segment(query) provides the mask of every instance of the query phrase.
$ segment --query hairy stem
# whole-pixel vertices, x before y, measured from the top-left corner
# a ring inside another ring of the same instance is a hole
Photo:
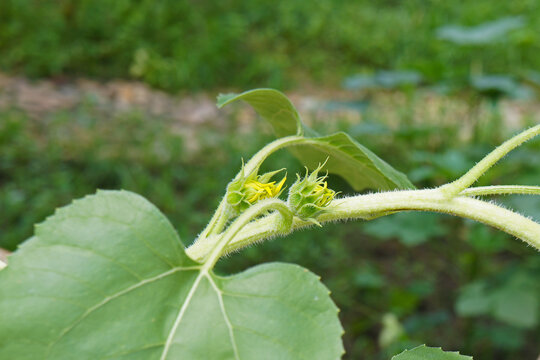
[[[472,196],[506,194],[540,194],[540,186],[493,186],[468,189],[476,180],[498,161],[511,151],[526,141],[540,134],[540,124],[515,136],[498,147],[460,178],[437,189],[388,192],[356,196],[333,201],[327,210],[316,219],[319,223],[352,218],[359,218],[367,220],[405,210],[430,211],[445,213],[476,220],[500,229],[521,239],[540,250],[540,224],[511,211],[490,203],[470,198]],[[298,228],[310,226],[313,222],[303,221],[295,217],[291,228],[284,230],[279,225],[279,217],[271,215],[248,224],[251,220],[245,223],[245,228],[237,230],[238,236],[234,233],[217,254],[216,262],[223,252],[230,252],[266,238],[286,233]],[[228,228],[225,234],[219,235],[229,220],[226,216],[226,198],[224,197],[211,221],[192,246],[187,249],[187,254],[198,261],[205,260],[211,250],[223,242],[229,231],[244,214]],[[248,176],[259,168],[262,162],[272,153],[284,147],[309,143],[311,139],[300,136],[289,136],[274,141],[256,153],[243,168],[243,176]],[[235,178],[242,176],[242,171]]]
[[[286,147],[300,144],[308,139],[301,136],[287,136],[273,141],[265,146],[260,150],[245,164],[244,168],[244,172],[245,176],[249,176],[252,172],[257,170],[264,161],[269,156],[276,151]],[[239,172],[234,179],[238,179],[242,172]]]
[[[276,140],[268,144],[260,150],[244,165],[243,170],[244,176],[248,176],[259,168],[263,161],[274,152],[288,146],[296,145],[306,141],[305,137],[299,136],[288,136]],[[198,240],[204,241],[209,236],[217,234],[221,232],[229,219],[226,218],[226,195],[221,201],[216,211],[208,224],[198,237]],[[235,176],[234,180],[238,179],[242,174],[242,170]]]
[[[469,188],[464,190],[459,193],[459,195],[466,196],[496,195],[515,194],[540,195],[540,186],[531,186],[509,185],[504,185],[502,186],[489,186]]]
[[[513,137],[502,144],[485,157],[464,175],[453,182],[445,185],[440,188],[448,197],[453,197],[469,187],[481,176],[498,161],[511,151],[525,142],[540,134],[540,124],[533,127]]]
[[[277,225],[281,231],[285,231],[289,229],[292,223],[292,214],[285,203],[281,200],[277,199],[265,199],[254,205],[240,215],[221,236],[216,236],[217,242],[213,243],[206,243],[207,247],[202,252],[209,255],[208,257],[202,256],[201,258],[204,263],[203,270],[207,270],[212,269],[215,264],[223,254],[226,247],[233,239],[243,227],[257,217],[269,211],[275,210],[279,212],[278,223]],[[193,256],[188,253],[188,255]]]
[[[222,200],[219,205],[207,226],[206,227],[201,233],[198,237],[205,238],[209,235],[215,232],[215,230],[217,227],[217,223],[220,222],[220,221],[223,216],[223,209],[225,205],[225,201],[223,200]]]
[[[335,200],[331,203],[327,211],[315,219],[321,223],[339,220],[356,219],[365,219],[377,214],[411,210],[438,212],[458,216],[475,220],[497,228],[521,239],[540,251],[540,224],[518,214],[494,204],[464,196],[458,196],[450,199],[439,189],[430,189],[426,190],[396,191],[361,195]],[[290,230],[284,231],[279,227],[279,218],[275,215],[270,215],[247,224],[229,244],[224,248],[224,252],[231,252],[251,244],[298,229],[314,225],[295,217]],[[197,260],[204,256],[208,244],[196,242],[186,251],[191,257]],[[210,244],[216,240],[207,239]]]

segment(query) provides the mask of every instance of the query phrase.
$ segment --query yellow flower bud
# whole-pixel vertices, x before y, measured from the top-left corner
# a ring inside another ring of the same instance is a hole
[[[275,174],[283,170],[283,169],[277,171],[266,173],[262,175],[257,175],[256,171],[247,177],[245,177],[242,170],[240,177],[229,184],[227,194],[227,201],[236,215],[244,211],[253,204],[261,200],[265,199],[278,197],[282,193],[286,179],[286,175],[277,183],[274,181],[270,181]]]

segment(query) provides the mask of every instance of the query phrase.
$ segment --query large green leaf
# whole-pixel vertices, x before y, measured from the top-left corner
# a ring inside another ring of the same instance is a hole
[[[314,274],[298,266],[278,263],[257,266],[235,276],[219,277],[188,258],[177,234],[169,222],[155,207],[140,196],[127,192],[105,191],[76,201],[37,226],[35,236],[10,257],[8,267],[0,272],[0,359],[277,359],[338,359],[343,351],[341,340],[342,329],[337,316],[337,309],[329,297],[329,293]]]
[[[427,347],[424,345],[422,345],[410,350],[406,350],[398,355],[392,357],[392,360],[472,360],[473,358],[469,356],[462,355],[457,352],[446,352],[439,348],[435,348]]]
[[[291,152],[300,159],[302,163],[311,168],[315,168],[329,156],[330,160],[326,163],[328,171],[339,175],[346,179],[355,190],[361,190],[367,188],[382,190],[401,189],[409,189],[414,187],[404,174],[396,170],[369,150],[344,133],[339,132],[329,136],[321,136],[301,122],[300,117],[290,100],[281,92],[271,89],[257,89],[238,94],[219,95],[218,100],[218,106],[222,107],[237,100],[243,100],[250,104],[261,116],[271,124],[277,137],[283,137],[293,135],[305,136],[306,140],[301,146],[292,148]]]

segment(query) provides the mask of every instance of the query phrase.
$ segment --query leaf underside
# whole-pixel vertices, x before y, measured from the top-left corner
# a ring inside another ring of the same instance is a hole
[[[472,360],[473,358],[469,356],[462,355],[457,352],[448,352],[444,351],[440,348],[427,347],[424,345],[422,345],[410,350],[406,350],[398,355],[392,357],[392,360]]]
[[[343,352],[341,339],[342,329],[337,316],[337,309],[329,297],[329,292],[314,274],[296,265],[276,263],[260,265],[234,276],[222,277],[201,270],[201,265],[189,259],[175,230],[159,210],[139,195],[123,191],[100,191],[59,210],[36,228],[35,236],[10,257],[8,267],[0,272],[0,359],[7,359],[234,359],[337,359]]]
[[[327,136],[321,136],[307,126],[303,124],[294,106],[284,94],[274,89],[257,89],[238,94],[219,95],[217,105],[221,107],[238,100],[244,100],[252,106],[258,114],[271,124],[277,137],[296,135],[306,136],[307,140],[302,146],[291,148],[291,152],[304,164],[313,170],[328,157],[327,167],[328,171],[342,176],[355,190],[359,191],[368,188],[380,190],[405,189],[414,189],[413,185],[404,174],[396,170],[369,150],[344,133],[340,132]]]

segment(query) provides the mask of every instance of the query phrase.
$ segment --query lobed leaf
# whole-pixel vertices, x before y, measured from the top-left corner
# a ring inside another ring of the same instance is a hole
[[[381,190],[404,189],[410,189],[415,188],[404,174],[396,170],[369,150],[344,133],[340,132],[327,136],[321,136],[301,122],[300,117],[294,106],[284,94],[276,90],[270,89],[257,89],[238,94],[219,95],[217,105],[221,107],[238,100],[244,100],[252,106],[258,114],[271,124],[277,137],[283,137],[293,135],[300,135],[306,137],[305,141],[298,147],[291,148],[291,152],[304,164],[313,170],[329,156],[330,156],[327,166],[328,171],[339,175],[346,179],[353,188],[357,191],[368,188]]]
[[[342,329],[328,291],[315,275],[298,266],[278,263],[261,265],[230,277],[217,276],[189,258],[175,230],[159,210],[140,196],[124,191],[101,191],[61,209],[36,228],[35,236],[10,257],[9,266],[0,272],[0,359],[202,359],[299,359],[303,358],[338,359],[343,351],[341,339]]]

